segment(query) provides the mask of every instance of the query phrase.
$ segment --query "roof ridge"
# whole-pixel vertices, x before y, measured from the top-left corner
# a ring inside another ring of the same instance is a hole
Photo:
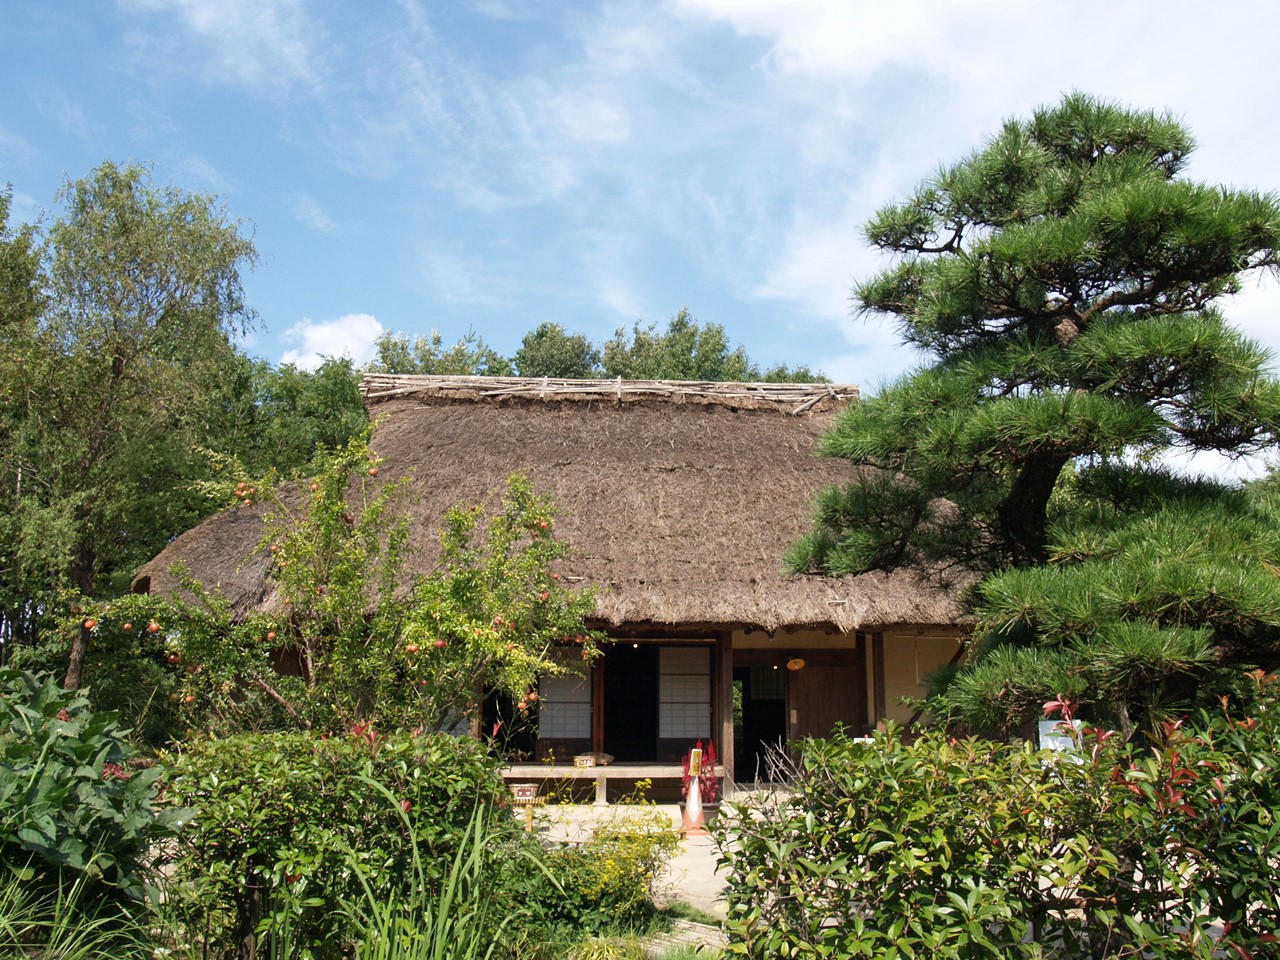
[[[477,400],[515,397],[558,400],[612,399],[621,404],[627,398],[644,398],[676,401],[686,398],[729,405],[745,401],[779,406],[794,405],[793,414],[803,413],[825,399],[840,402],[856,401],[859,396],[859,388],[853,384],[741,382],[606,379],[584,379],[450,375],[421,375],[365,373],[360,384],[360,392],[367,404],[417,394],[440,396],[453,395]]]

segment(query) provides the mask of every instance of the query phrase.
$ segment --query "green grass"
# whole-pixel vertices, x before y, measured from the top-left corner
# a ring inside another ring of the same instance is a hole
[[[153,952],[143,922],[124,907],[111,902],[93,903],[83,876],[49,890],[42,890],[34,884],[35,872],[31,867],[0,866],[0,957],[31,957],[46,960],[98,960],[109,957],[113,960],[149,960]]]
[[[692,904],[679,900],[670,902],[665,906],[657,910],[658,917],[666,919],[668,922],[679,919],[702,924],[719,928],[723,923],[721,918]]]
[[[369,779],[369,787],[383,794],[400,816],[412,844],[412,871],[399,896],[390,901],[376,897],[360,860],[353,854],[349,863],[365,892],[363,901],[338,905],[356,933],[355,960],[492,960],[498,953],[508,925],[520,915],[512,912],[497,920],[491,915],[492,893],[487,879],[493,867],[489,855],[488,810],[477,805],[439,891],[432,893],[409,819],[386,786]],[[530,858],[533,869],[542,866]]]

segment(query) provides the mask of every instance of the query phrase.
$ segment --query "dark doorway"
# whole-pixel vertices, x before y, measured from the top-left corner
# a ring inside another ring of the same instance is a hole
[[[658,723],[658,647],[654,645],[618,643],[607,648],[600,668],[604,670],[603,711],[603,749],[620,762],[651,762],[657,759]]]
[[[735,708],[734,764],[735,778],[739,783],[766,782],[772,778],[772,766],[768,759],[770,750],[780,750],[786,738],[786,673],[771,666],[736,667],[733,672]],[[741,703],[740,715],[736,707]]]
[[[482,705],[481,736],[490,743],[493,749],[508,762],[530,761],[536,757],[537,739],[537,701],[526,703],[524,711],[519,709],[511,696],[490,689],[486,694]]]

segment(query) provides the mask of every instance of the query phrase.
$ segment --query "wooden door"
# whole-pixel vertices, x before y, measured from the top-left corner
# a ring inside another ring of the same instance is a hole
[[[858,670],[852,651],[825,651],[804,656],[805,666],[799,670],[788,670],[788,738],[793,741],[811,737],[828,737],[837,724],[842,724],[851,735],[860,735],[865,727],[866,703],[865,683],[859,684],[862,671]]]

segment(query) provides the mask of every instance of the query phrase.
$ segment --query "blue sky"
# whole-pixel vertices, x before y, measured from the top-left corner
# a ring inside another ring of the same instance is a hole
[[[1280,35],[1280,3],[1014,2],[1010,0],[671,0],[667,2],[511,0],[360,2],[346,0],[132,0],[55,3],[15,0],[0,7],[7,56],[0,63],[0,180],[13,184],[16,218],[30,220],[49,210],[62,179],[82,176],[103,159],[147,161],[159,182],[217,194],[253,233],[262,261],[246,285],[263,324],[245,345],[257,356],[309,365],[321,354],[348,354],[364,362],[378,331],[442,332],[449,343],[472,328],[503,354],[540,321],[553,321],[600,340],[637,319],[661,324],[684,305],[701,321],[719,323],[761,363],[810,364],[837,380],[872,387],[914,362],[887,324],[850,318],[849,285],[879,265],[861,241],[860,225],[872,211],[994,133],[1003,117],[1025,113],[1073,88],[1182,116],[1202,144],[1189,173],[1201,179],[1266,189],[1280,188],[1280,129],[1274,59]],[[1276,284],[1253,285],[1228,310],[1251,335],[1279,347]]]

